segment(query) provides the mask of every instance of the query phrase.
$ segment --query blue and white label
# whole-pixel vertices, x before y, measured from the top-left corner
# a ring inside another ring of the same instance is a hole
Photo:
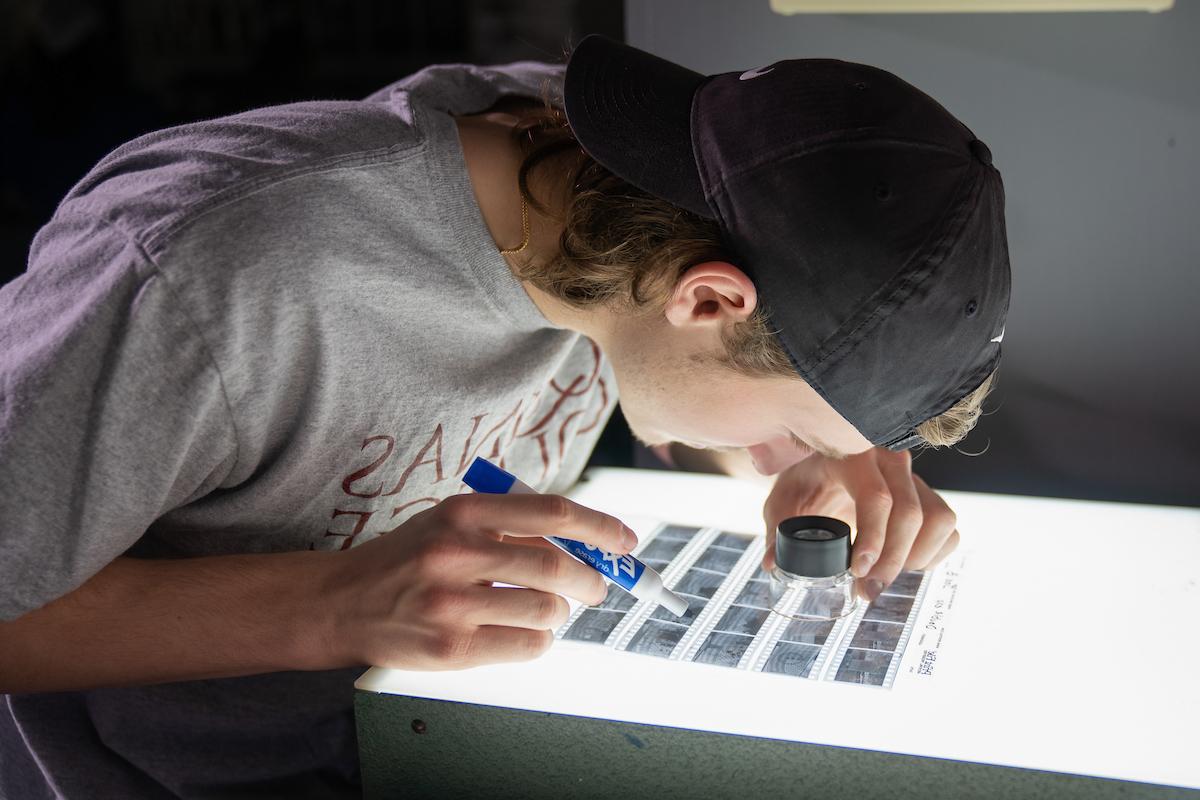
[[[629,592],[637,584],[646,568],[644,564],[631,555],[622,555],[606,552],[593,545],[561,537],[546,536],[547,539],[596,570]],[[462,480],[477,492],[497,494],[516,493],[538,494],[535,490],[518,480],[511,474],[481,457],[476,457]]]
[[[631,555],[624,555],[606,552],[593,545],[560,537],[546,537],[577,558],[583,561],[626,590],[631,590],[638,582],[645,568],[644,564]]]

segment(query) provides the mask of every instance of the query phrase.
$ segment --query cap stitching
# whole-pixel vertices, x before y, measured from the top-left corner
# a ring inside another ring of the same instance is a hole
[[[715,216],[719,230],[723,232],[728,230],[726,218],[719,204],[715,202],[716,192],[709,192],[708,186],[715,182],[706,160],[703,156],[703,148],[698,145],[696,133],[699,129],[697,122],[697,110],[699,105],[696,101],[697,96],[710,81],[706,81],[698,86],[693,94],[689,112],[689,131],[692,147],[693,158],[700,174],[702,198]]]
[[[943,232],[920,259],[925,263],[921,267],[901,273],[904,277],[894,278],[896,285],[875,303],[875,310],[851,329],[841,336],[842,342],[814,363],[813,368],[829,363],[837,363],[856,348],[862,341],[856,335],[865,328],[873,327],[880,319],[889,315],[882,312],[881,308],[886,305],[899,305],[919,287],[939,268],[945,263],[945,258],[958,242],[966,228],[966,222],[977,205],[970,200],[977,199],[984,182],[981,175],[976,174],[963,179],[965,185],[969,177],[976,179],[956,193],[956,201],[965,191],[968,196],[943,224]]]
[[[836,364],[853,352],[862,342],[859,333],[874,327],[891,312],[885,314],[880,310],[884,306],[898,306],[937,271],[945,262],[945,258],[954,249],[966,228],[966,223],[977,204],[969,201],[973,198],[977,199],[984,183],[983,176],[976,172],[976,179],[968,184],[965,178],[963,187],[968,195],[965,202],[944,223],[944,231],[928,249],[924,267],[910,272],[904,277],[898,280],[894,288],[879,300],[874,311],[853,328],[842,336],[842,343],[811,365],[815,369],[827,363]],[[903,424],[892,428],[888,435],[891,439],[896,431],[913,427],[916,417],[909,411],[904,414]],[[961,197],[964,191],[960,190],[956,197]],[[961,221],[955,220],[955,216],[961,217]]]
[[[998,345],[995,354],[983,365],[970,372],[949,395],[949,399],[929,406],[923,411],[918,413],[906,412],[904,424],[892,430],[893,435],[903,429],[911,428],[948,410],[981,385],[984,378],[997,367],[1002,351]],[[995,184],[987,184],[986,177],[991,171],[990,165],[983,165],[989,168],[984,173],[985,177],[979,181],[980,185],[975,195],[980,195],[989,188],[995,191]],[[964,219],[963,230],[966,226]]]
[[[781,153],[787,151],[787,146],[780,147],[731,172],[722,173],[719,181],[711,181],[715,186],[711,193],[727,192],[726,183],[765,166],[777,166],[783,162],[848,143],[859,144],[873,143],[886,144],[914,145],[928,150],[956,156],[968,161],[974,157],[941,144],[925,140],[896,137],[884,137],[872,136],[866,131],[856,132],[848,137],[846,130],[829,134],[825,134],[808,142],[801,148],[791,152],[782,158],[776,158]]]

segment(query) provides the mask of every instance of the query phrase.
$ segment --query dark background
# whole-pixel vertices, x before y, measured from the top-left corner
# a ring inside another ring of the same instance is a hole
[[[5,0],[0,5],[0,136],[0,284],[23,272],[30,240],[71,186],[101,157],[126,140],[163,127],[266,105],[303,100],[360,98],[429,64],[442,62],[501,63],[525,59],[560,60],[567,43],[593,31],[623,39],[623,3],[604,1],[439,0],[435,2],[312,0]]]
[[[933,95],[988,142],[1006,182],[1014,291],[999,386],[977,431],[959,448],[920,454],[916,468],[936,487],[1200,506],[1200,199],[1200,4],[1185,0],[1166,13],[775,15],[766,0],[444,0],[440,2],[257,0],[6,0],[0,7],[0,284],[24,271],[29,241],[73,183],[109,150],[137,135],[169,125],[292,100],[361,97],[432,62],[504,63],[525,58],[561,61],[565,49],[589,32],[605,33],[706,74],[754,67],[791,57],[833,57],[870,63],[895,72]],[[592,463],[655,466],[654,458],[633,443],[619,415],[606,431]]]

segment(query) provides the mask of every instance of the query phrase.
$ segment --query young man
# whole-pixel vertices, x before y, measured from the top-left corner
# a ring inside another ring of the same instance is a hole
[[[354,796],[358,787],[350,686],[365,664],[434,670],[538,656],[566,616],[565,595],[593,604],[605,595],[600,577],[535,537],[560,532],[624,553],[636,540],[618,520],[563,500],[617,400],[641,440],[700,448],[733,472],[742,460],[775,479],[764,522],[803,512],[839,514],[857,524],[853,569],[874,596],[902,569],[933,565],[957,543],[953,512],[911,470],[907,446],[958,440],[972,424],[998,359],[1009,290],[1000,180],[982,143],[932,100],[885,72],[842,62],[797,60],[708,78],[596,35],[580,42],[567,65],[432,66],[361,102],[300,103],[152,133],[114,151],[70,192],[33,244],[28,273],[0,291],[0,618],[0,796]],[[496,459],[547,496],[465,496],[459,478],[475,454]],[[566,115],[529,109],[561,91]]]

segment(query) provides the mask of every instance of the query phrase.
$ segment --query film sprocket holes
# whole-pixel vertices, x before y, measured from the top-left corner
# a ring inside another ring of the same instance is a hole
[[[853,613],[858,605],[854,579],[850,572],[850,527],[844,521],[822,516],[799,516],[785,519],[777,526],[775,544],[775,564],[770,573],[770,599],[773,612],[796,619],[836,619]]]

